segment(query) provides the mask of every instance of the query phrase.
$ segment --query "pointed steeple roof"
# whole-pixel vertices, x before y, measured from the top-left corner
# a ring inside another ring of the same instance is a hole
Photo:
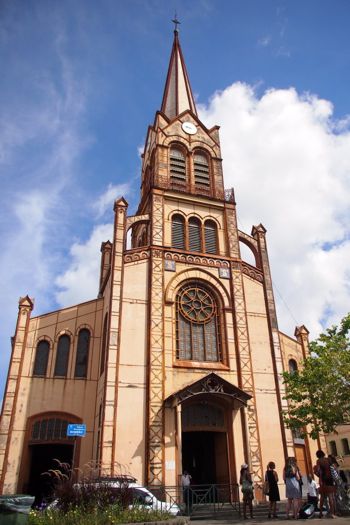
[[[178,32],[175,28],[174,35],[174,39],[167,76],[162,103],[161,110],[169,119],[172,119],[186,110],[190,110],[197,115],[194,99],[189,80],[179,40],[178,36]]]

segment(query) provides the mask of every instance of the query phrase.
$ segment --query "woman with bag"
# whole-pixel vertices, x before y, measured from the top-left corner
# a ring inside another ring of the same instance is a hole
[[[249,507],[250,513],[250,517],[253,518],[253,511],[252,502],[254,497],[252,477],[248,470],[248,465],[244,463],[241,467],[240,476],[240,481],[241,489],[243,496],[243,513],[244,519],[247,519],[247,506]]]
[[[269,496],[269,509],[268,518],[277,518],[276,507],[276,502],[280,501],[280,497],[278,485],[278,475],[275,469],[275,463],[271,461],[268,463],[267,468],[265,475],[264,494]]]
[[[297,465],[295,457],[288,457],[283,472],[283,478],[286,485],[286,489],[287,507],[286,509],[287,519],[289,519],[289,514],[292,507],[293,510],[293,515],[294,519],[298,519],[299,512],[301,504],[301,497],[299,481],[300,481],[300,474]]]

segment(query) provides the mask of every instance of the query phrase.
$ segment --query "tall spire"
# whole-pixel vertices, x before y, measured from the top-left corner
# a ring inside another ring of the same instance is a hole
[[[162,102],[161,111],[170,119],[172,119],[186,110],[190,110],[197,115],[197,112],[184,60],[178,36],[177,25],[180,23],[175,16],[175,20],[172,21],[175,23],[174,39],[167,76]]]

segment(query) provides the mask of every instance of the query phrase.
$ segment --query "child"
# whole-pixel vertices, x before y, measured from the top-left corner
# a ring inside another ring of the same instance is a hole
[[[307,487],[307,498],[308,502],[313,504],[316,511],[318,504],[318,490],[317,485],[314,479],[309,475],[307,477],[308,482]]]

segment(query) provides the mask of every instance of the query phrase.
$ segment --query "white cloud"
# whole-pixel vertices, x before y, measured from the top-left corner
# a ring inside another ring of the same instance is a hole
[[[271,41],[272,40],[270,35],[264,35],[266,36],[262,36],[258,41],[258,46],[261,47],[266,47],[270,45]]]
[[[71,248],[70,253],[72,261],[68,269],[61,275],[57,277],[55,283],[60,289],[56,295],[57,301],[62,307],[97,298],[100,267],[100,249],[101,243],[112,239],[113,227],[112,223],[95,226],[90,237],[85,243],[74,243]]]
[[[2,386],[11,347],[10,338],[14,331],[16,321],[17,299],[27,293],[37,299],[33,315],[37,315],[54,307],[52,282],[65,263],[66,234],[71,221],[68,212],[71,200],[80,198],[72,191],[79,176],[79,160],[83,151],[91,144],[91,138],[85,127],[86,95],[83,78],[77,78],[59,42],[52,50],[51,58],[59,57],[61,68],[46,69],[35,63],[36,67],[28,69],[24,60],[12,60],[7,70],[6,83],[1,88],[0,129],[0,173],[2,188],[0,195],[0,204],[2,211],[0,223],[0,272],[2,276],[0,303],[1,323],[0,345],[3,350],[0,356],[0,386]],[[17,78],[26,78],[22,90],[16,83]],[[55,42],[55,30],[51,37]],[[9,33],[16,29],[16,23]],[[59,22],[55,29],[59,30]]]
[[[130,191],[130,184],[127,183],[123,184],[114,185],[110,183],[107,188],[97,199],[93,206],[97,214],[98,218],[102,217],[107,211],[111,211],[113,208],[113,204],[116,199],[122,196],[126,196]]]
[[[299,324],[306,324],[314,337],[321,330],[321,322],[327,325],[336,322],[349,311],[349,295],[350,277],[348,267],[350,252],[349,225],[350,203],[350,146],[349,117],[345,117],[340,123],[333,119],[333,108],[330,102],[309,94],[299,94],[293,89],[269,90],[260,99],[252,87],[237,82],[223,91],[215,94],[207,107],[201,107],[200,112],[201,117],[208,127],[220,122],[225,187],[234,186],[240,223],[239,227],[249,233],[252,225],[262,222],[267,229],[267,239],[273,280],[275,285]],[[276,292],[280,329],[293,334],[295,322]]]

